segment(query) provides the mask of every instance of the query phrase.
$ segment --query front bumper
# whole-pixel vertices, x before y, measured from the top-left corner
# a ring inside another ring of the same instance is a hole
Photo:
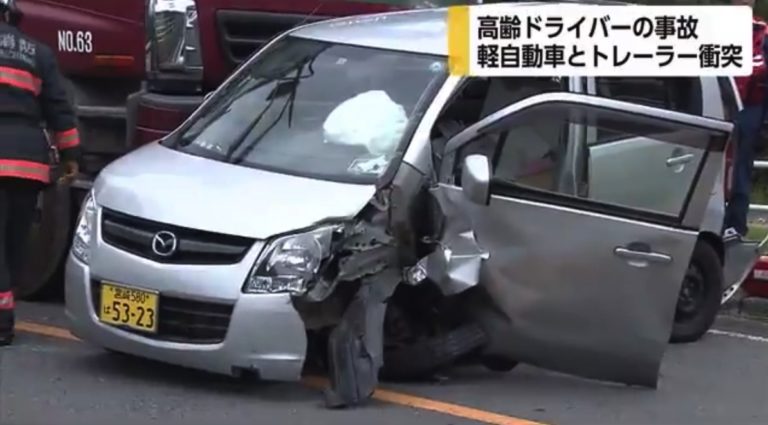
[[[222,287],[222,273],[236,275],[242,269],[248,269],[247,265],[209,268],[205,271],[189,266],[160,265],[124,252],[98,241],[96,250],[92,252],[92,264],[100,264],[96,272],[70,254],[66,265],[66,312],[73,333],[84,340],[102,347],[162,362],[233,376],[247,370],[257,373],[264,380],[291,381],[300,379],[307,347],[305,327],[288,294],[241,294],[239,280],[235,289]],[[184,343],[153,339],[104,324],[98,320],[92,297],[93,282],[102,279],[129,284],[141,282],[150,272],[158,283],[151,288],[182,297],[234,302],[234,307],[226,334],[222,342],[213,344]],[[253,259],[259,252],[248,254],[242,263]],[[215,290],[193,290],[207,287]]]

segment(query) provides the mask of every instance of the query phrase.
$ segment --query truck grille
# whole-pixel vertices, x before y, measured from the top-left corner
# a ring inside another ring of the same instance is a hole
[[[225,338],[235,304],[200,301],[168,296],[161,294],[159,300],[158,323],[158,332],[153,334],[127,329],[125,331],[153,339],[171,342],[201,344],[213,344],[222,342]],[[98,281],[92,281],[92,300],[94,311],[98,312],[100,308],[100,300],[101,286]]]
[[[307,15],[245,11],[219,10],[216,15],[222,50],[231,67],[235,67],[247,59],[258,49],[283,32],[301,24],[327,19],[325,16],[314,16],[307,18]]]
[[[234,264],[241,261],[255,241],[253,239],[186,228],[156,222],[120,213],[103,208],[101,228],[102,239],[108,244],[125,251],[160,263],[181,264],[213,265]],[[168,255],[159,255],[153,248],[153,239],[160,232],[167,232],[173,235],[177,241],[175,251]]]

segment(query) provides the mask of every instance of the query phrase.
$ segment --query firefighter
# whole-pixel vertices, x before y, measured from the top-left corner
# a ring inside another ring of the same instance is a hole
[[[751,192],[753,164],[758,146],[764,114],[766,95],[766,79],[768,74],[763,53],[763,43],[768,27],[765,22],[755,17],[752,24],[753,42],[753,70],[749,76],[734,78],[744,107],[736,118],[735,124],[736,146],[733,171],[731,195],[726,209],[724,237],[725,241],[734,240],[741,240],[746,234],[748,230],[747,223]],[[734,5],[747,5],[754,8],[754,0],[733,0]]]
[[[39,192],[55,180],[71,180],[78,174],[79,138],[74,112],[65,90],[55,57],[51,49],[26,35],[16,28],[23,17],[14,0],[0,0],[0,345],[10,345],[14,336],[14,298],[12,292],[12,279],[18,278]],[[51,167],[52,156],[60,158],[63,174],[59,179],[52,176]]]

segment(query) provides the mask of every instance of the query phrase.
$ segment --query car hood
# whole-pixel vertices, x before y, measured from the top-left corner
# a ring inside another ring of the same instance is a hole
[[[375,185],[348,184],[293,176],[249,168],[189,155],[153,143],[138,149],[112,163],[101,172],[94,186],[95,199],[100,206],[150,220],[207,231],[264,239],[273,235],[307,227],[326,218],[349,218],[358,213],[375,194]]]

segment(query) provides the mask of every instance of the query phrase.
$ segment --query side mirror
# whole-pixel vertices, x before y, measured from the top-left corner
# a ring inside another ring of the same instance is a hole
[[[463,161],[461,179],[461,184],[464,195],[471,201],[477,204],[484,205],[488,205],[490,200],[490,180],[491,168],[488,158],[484,155],[473,154],[466,157]]]

